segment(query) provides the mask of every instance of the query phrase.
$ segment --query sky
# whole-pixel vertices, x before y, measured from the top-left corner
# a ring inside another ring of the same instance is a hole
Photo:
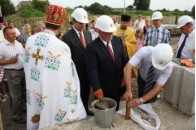
[[[88,6],[92,4],[93,3],[97,2],[103,5],[106,5],[113,8],[124,8],[124,1],[125,1],[125,7],[126,7],[133,4],[134,0],[54,0],[49,0],[51,4],[52,4],[60,5],[64,7],[69,7],[73,8],[80,5],[85,6],[85,5]],[[170,10],[178,9],[182,11],[185,10],[191,11],[193,6],[195,5],[195,0],[151,0],[150,9],[153,10],[161,10],[165,8],[165,9]],[[27,0],[11,0],[11,1],[15,6],[21,1],[29,1]]]

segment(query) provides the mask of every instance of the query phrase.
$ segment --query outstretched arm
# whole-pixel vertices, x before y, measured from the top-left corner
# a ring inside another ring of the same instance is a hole
[[[126,91],[123,96],[127,102],[129,100],[127,99],[132,99],[131,84],[131,79],[132,75],[131,71],[132,73],[132,68],[133,68],[131,64],[128,62],[126,66],[124,68],[124,77],[126,89]]]

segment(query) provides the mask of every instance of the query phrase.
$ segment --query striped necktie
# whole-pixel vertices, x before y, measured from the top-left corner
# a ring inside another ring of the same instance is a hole
[[[113,61],[115,61],[114,53],[112,51],[111,46],[110,48],[109,43],[107,43],[107,49],[109,53],[112,58]]]
[[[153,85],[154,83],[154,79],[153,81],[154,77],[154,68],[152,65],[149,69],[146,80],[146,83],[144,89],[144,93],[146,93],[154,87]]]
[[[181,54],[183,49],[185,45],[186,40],[188,36],[189,35],[186,35],[177,53],[177,58],[181,58]]]

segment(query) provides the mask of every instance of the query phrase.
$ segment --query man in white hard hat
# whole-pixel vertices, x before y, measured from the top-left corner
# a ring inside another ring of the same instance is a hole
[[[88,103],[90,92],[90,87],[86,72],[85,59],[84,55],[85,55],[86,46],[91,42],[92,42],[92,37],[90,31],[86,30],[86,24],[89,23],[87,11],[82,8],[76,8],[72,14],[71,15],[72,19],[73,17],[73,28],[63,35],[62,40],[70,47],[71,53],[72,58],[76,66],[76,69],[80,80],[81,92],[80,91],[81,95],[82,101],[85,107],[87,114],[91,116],[93,115],[93,112],[89,110],[88,109]]]
[[[116,28],[113,21],[111,17],[105,15],[101,15],[103,16],[98,17],[96,22],[95,27],[99,29],[98,31],[99,33],[99,37],[95,39],[92,43],[88,45],[86,51],[85,60],[87,68],[87,73],[89,80],[90,84],[92,87],[96,98],[101,99],[104,97],[108,97],[113,99],[117,102],[117,106],[116,110],[120,109],[119,108],[119,104],[121,95],[122,88],[121,85],[123,77],[123,68],[125,65],[127,61],[123,46],[122,40],[118,37],[117,36],[113,36],[113,32],[115,32]],[[127,89],[128,93],[132,93],[130,92],[132,91]]]
[[[179,41],[178,44],[176,55],[177,58],[184,58],[188,59],[192,58],[193,54],[193,52],[195,49],[195,30],[193,24],[193,20],[190,16],[186,15],[182,16],[178,19],[178,24],[177,28],[179,28],[180,29],[182,33]]]
[[[163,17],[162,13],[158,11],[157,11],[152,14],[152,16],[153,26],[147,30],[147,31],[144,38],[144,45],[149,46],[155,46],[160,43],[165,43],[171,45],[171,39],[169,30],[165,27],[161,26],[162,25]]]
[[[156,96],[161,90],[171,74],[173,69],[173,64],[171,63],[173,55],[173,51],[170,45],[164,43],[160,43],[154,47],[150,46],[143,47],[138,50],[135,55],[131,58],[127,64],[124,69],[124,74],[125,84],[127,88],[131,89],[131,79],[132,75],[131,71],[133,67],[138,66],[139,66],[138,78],[137,83],[138,81],[138,98],[131,99],[131,102],[129,102],[129,106],[131,107],[135,107],[143,103],[148,103],[153,102],[156,100]],[[124,99],[128,100],[128,95],[124,95]]]

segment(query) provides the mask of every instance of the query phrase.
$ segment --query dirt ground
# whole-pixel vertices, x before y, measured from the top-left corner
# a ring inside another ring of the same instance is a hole
[[[161,98],[156,101],[156,102],[152,104],[154,110],[159,117],[161,121],[161,123],[160,130],[194,130],[195,128],[195,116],[190,117],[190,116],[185,115],[167,103],[164,99],[163,93],[164,89],[161,94]],[[96,125],[95,121],[95,117],[89,117],[89,116],[84,120],[72,123],[59,125],[60,126],[53,126],[55,127],[40,129],[43,130],[68,130],[66,129],[73,130],[142,130],[144,129],[132,120],[125,120],[123,115],[115,114],[114,119],[113,126],[110,128],[100,128]],[[5,103],[0,104],[0,108],[2,116],[4,130],[26,130],[26,124],[18,124],[13,122],[11,118],[10,100],[9,102],[9,100]],[[179,38],[180,37],[172,37],[173,48],[175,52]],[[133,95],[137,95],[137,86],[136,81],[137,80],[133,79]],[[120,104],[120,108],[125,109],[125,101],[122,100]],[[90,102],[92,102],[93,98],[93,96],[91,96],[91,98]]]

